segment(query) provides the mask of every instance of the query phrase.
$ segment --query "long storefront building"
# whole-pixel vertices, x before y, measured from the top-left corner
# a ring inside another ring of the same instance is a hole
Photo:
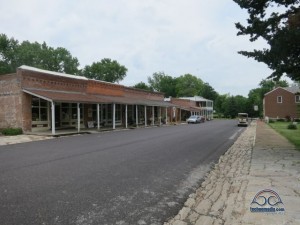
[[[164,101],[164,93],[147,91],[107,82],[89,79],[84,77],[49,71],[27,66],[20,66],[15,74],[0,75],[0,129],[7,128],[21,128],[25,132],[50,131],[53,135],[59,129],[75,129],[79,132],[83,129],[101,129],[106,128],[115,129],[118,127],[126,128],[133,127],[162,125],[163,123],[178,122],[187,118],[179,116],[183,110],[186,115],[191,115],[197,111],[201,113],[201,106],[186,108],[176,102]],[[180,113],[174,114],[179,111]]]
[[[163,93],[146,91],[106,82],[93,80],[80,76],[70,75],[48,71],[26,66],[20,66],[15,74],[9,74],[0,76],[0,102],[1,106],[0,117],[0,128],[19,127],[26,131],[34,131],[51,130],[53,135],[57,129],[66,129],[73,128],[79,130],[85,128],[93,128],[110,127],[114,129],[119,126],[126,128],[130,126],[138,126],[159,125],[168,121],[167,109],[175,105],[165,102]]]

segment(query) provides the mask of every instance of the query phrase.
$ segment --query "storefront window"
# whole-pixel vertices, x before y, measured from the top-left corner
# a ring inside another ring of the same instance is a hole
[[[48,121],[48,102],[45,100],[35,97],[33,97],[32,100],[32,121]]]

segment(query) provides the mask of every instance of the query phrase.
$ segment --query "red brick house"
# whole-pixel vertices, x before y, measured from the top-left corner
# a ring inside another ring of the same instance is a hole
[[[73,128],[79,131],[83,128],[96,128],[100,129],[100,126],[111,126],[113,130],[118,126],[127,127],[130,125],[136,126],[143,125],[160,125],[163,118],[169,118],[167,112],[168,107],[174,107],[175,105],[164,101],[164,94],[159,92],[153,92],[127,87],[122,85],[88,79],[84,77],[48,71],[26,66],[22,66],[18,68],[16,74],[0,75],[0,129],[9,127],[16,128],[21,128],[25,131],[50,131],[53,135],[57,129],[68,129]]]
[[[281,118],[281,119],[289,117],[292,118],[300,118],[300,88],[298,87],[279,87],[265,94],[263,102],[264,112],[264,116],[270,118],[277,119]]]

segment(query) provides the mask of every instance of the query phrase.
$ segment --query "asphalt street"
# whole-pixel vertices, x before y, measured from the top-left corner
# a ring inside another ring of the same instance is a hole
[[[0,224],[11,225],[31,224],[57,225],[76,224],[80,225],[95,224],[116,224],[120,225],[147,224],[161,224],[169,218],[178,213],[189,194],[197,188],[206,173],[224,152],[232,145],[234,141],[244,129],[236,126],[236,121],[230,120],[215,120],[200,124],[196,124],[128,130],[58,138],[50,140],[11,145],[0,146]]]

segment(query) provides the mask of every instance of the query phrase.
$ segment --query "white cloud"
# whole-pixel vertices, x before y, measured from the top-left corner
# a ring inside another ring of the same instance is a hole
[[[207,1],[189,0],[183,1],[161,0],[116,0],[112,1],[98,0],[83,1],[69,0],[58,1],[30,0],[24,1],[10,0],[1,3],[0,14],[1,21],[7,21],[0,24],[0,31],[19,40],[27,40],[40,42],[45,41],[48,45],[56,47],[61,46],[67,49],[78,58],[82,66],[107,58],[115,59],[127,67],[129,71],[123,83],[127,85],[132,85],[142,81],[147,81],[147,77],[158,71],[162,71],[173,76],[179,76],[186,73],[190,73],[199,76],[203,81],[208,82],[221,94],[226,93],[247,95],[250,89],[256,88],[261,80],[271,73],[266,66],[237,54],[238,50],[250,50],[255,47],[260,48],[264,46],[263,42],[254,45],[245,37],[237,37],[234,23],[240,21],[244,24],[247,15],[231,0],[215,0]]]

